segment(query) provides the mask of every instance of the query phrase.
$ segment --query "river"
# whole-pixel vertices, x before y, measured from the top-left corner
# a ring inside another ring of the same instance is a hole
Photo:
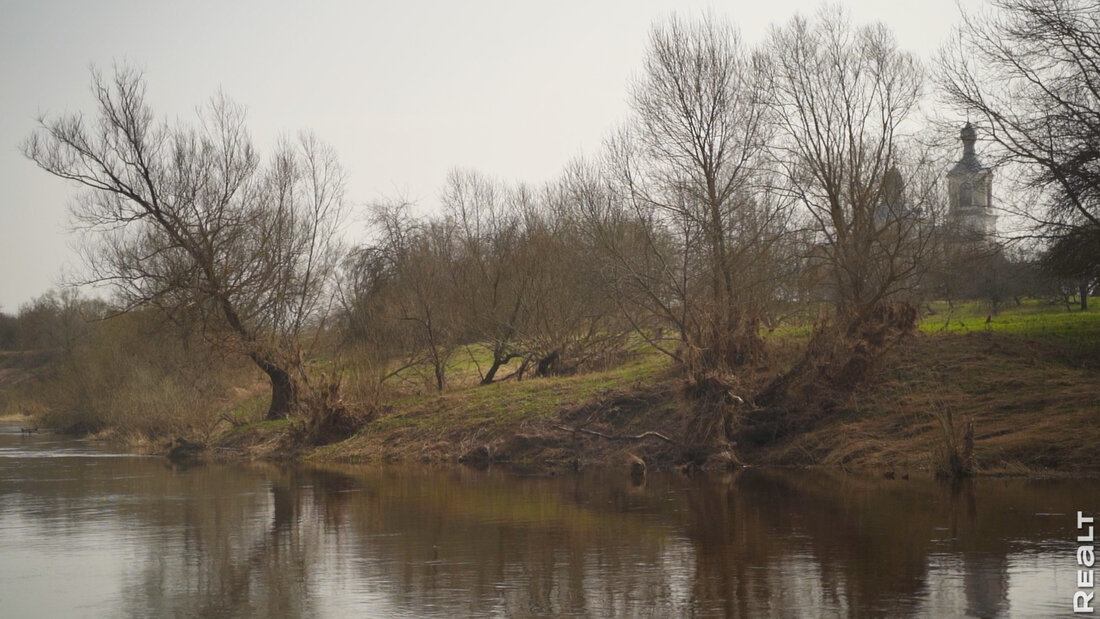
[[[1076,513],[1100,514],[1100,482],[1092,479],[981,479],[952,486],[927,479],[889,480],[864,475],[751,469],[710,476],[650,475],[642,484],[616,473],[531,477],[454,467],[217,465],[175,466],[163,459],[114,453],[94,444],[49,434],[22,436],[17,425],[0,425],[0,617],[182,617],[735,616],[1051,616],[1069,613],[1076,587]]]

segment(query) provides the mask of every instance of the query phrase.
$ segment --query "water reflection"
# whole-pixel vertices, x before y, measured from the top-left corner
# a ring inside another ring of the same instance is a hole
[[[110,458],[90,446],[50,437],[19,437],[17,428],[0,428],[0,606],[5,616],[600,616],[1051,615],[1068,610],[1076,576],[1073,556],[1076,510],[1099,511],[1096,480],[982,480],[949,487],[924,480],[893,481],[820,473],[749,470],[703,479],[653,475],[640,486],[625,475],[591,475],[544,479],[453,469],[362,467],[294,468],[269,465],[173,467],[158,458]]]

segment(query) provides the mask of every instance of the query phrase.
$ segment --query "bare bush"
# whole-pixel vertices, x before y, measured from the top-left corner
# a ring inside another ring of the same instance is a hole
[[[163,435],[203,436],[208,434],[218,422],[221,412],[233,396],[232,384],[246,380],[246,368],[232,357],[226,357],[201,339],[184,340],[172,329],[165,329],[164,317],[148,311],[137,311],[107,318],[102,315],[84,315],[88,321],[83,335],[67,350],[54,358],[50,374],[44,377],[40,386],[41,402],[45,408],[39,416],[42,425],[76,432],[93,432],[109,428],[118,432],[152,438]]]
[[[338,373],[329,374],[321,373],[316,379],[304,381],[301,406],[302,410],[301,419],[295,421],[292,430],[300,442],[312,445],[323,445],[346,439],[351,436],[375,417],[377,404],[373,402],[366,406],[354,407],[343,401],[342,375]]]

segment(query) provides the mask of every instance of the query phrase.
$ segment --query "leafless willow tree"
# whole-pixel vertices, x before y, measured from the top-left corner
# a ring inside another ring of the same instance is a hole
[[[923,209],[934,194],[913,179],[927,178],[928,159],[912,146],[904,133],[905,123],[912,116],[922,96],[923,71],[914,57],[898,49],[890,31],[883,25],[853,26],[840,10],[824,10],[814,20],[798,17],[772,31],[760,58],[779,136],[773,149],[787,188],[808,216],[815,239],[810,259],[823,270],[834,312],[809,349],[806,361],[794,370],[795,374],[810,367],[840,365],[832,370],[849,377],[860,376],[876,350],[881,347],[884,327],[915,323],[915,310],[886,304],[913,289],[923,269],[930,236]],[[837,341],[842,352],[835,354]]]
[[[857,318],[907,285],[920,263],[914,246],[920,217],[906,186],[903,124],[913,114],[922,94],[922,69],[914,57],[897,49],[893,36],[884,25],[853,27],[842,13],[825,11],[814,21],[799,17],[773,31],[764,51],[768,89],[781,137],[774,148],[789,189],[808,213],[820,243],[820,258],[828,267],[839,315]]]
[[[52,175],[74,182],[87,189],[71,211],[75,220],[87,233],[84,249],[91,281],[112,285],[125,309],[155,305],[177,321],[197,319],[208,337],[247,356],[271,380],[272,396],[267,418],[281,418],[293,412],[298,400],[300,363],[299,336],[324,313],[329,282],[340,253],[335,231],[344,213],[344,174],[332,150],[307,133],[295,141],[281,140],[265,162],[255,150],[246,128],[244,109],[219,94],[200,110],[195,125],[172,125],[156,118],[146,101],[146,83],[140,72],[122,67],[109,78],[93,70],[92,89],[99,107],[94,118],[76,114],[40,118],[40,126],[23,145],[24,154]]]
[[[653,342],[680,361],[705,371],[730,369],[754,357],[760,351],[759,325],[776,284],[774,267],[782,262],[776,251],[785,233],[790,212],[783,201],[766,190],[766,148],[770,136],[767,109],[754,64],[733,27],[714,18],[688,23],[674,17],[653,29],[642,75],[632,89],[633,116],[625,129],[610,140],[602,172],[586,171],[581,163],[571,170],[576,205],[589,221],[590,228],[615,261],[610,277],[623,310],[643,335],[652,336],[662,324],[672,324],[676,335],[674,347],[656,337]]]
[[[1085,282],[1100,275],[1100,158],[1100,3],[1096,0],[994,0],[991,9],[964,13],[956,41],[944,49],[939,58],[939,80],[948,101],[960,111],[975,116],[996,147],[990,154],[1000,164],[1016,164],[1022,172],[1018,179],[1023,189],[1031,190],[1028,207],[1019,212],[1032,223],[1030,233],[1050,242],[1053,250],[1046,263],[1050,269],[1068,275],[1082,275]],[[1082,297],[1088,297],[1085,284]]]
[[[531,193],[522,186],[510,187],[470,170],[454,170],[449,174],[442,198],[444,213],[454,222],[456,253],[450,273],[451,284],[465,324],[464,340],[485,344],[490,348],[492,359],[482,373],[481,384],[493,383],[501,367],[524,354],[520,342],[528,331],[531,308],[531,271],[538,266],[528,259],[524,217],[531,204]]]
[[[454,224],[449,220],[412,217],[410,204],[398,201],[373,205],[372,217],[375,241],[355,251],[350,266],[353,276],[352,319],[359,322],[353,327],[364,332],[373,332],[375,341],[389,340],[392,359],[384,360],[395,367],[385,376],[396,376],[407,369],[430,368],[430,383],[439,391],[446,389],[448,365],[461,337],[461,312],[456,302],[451,277],[456,246]]]

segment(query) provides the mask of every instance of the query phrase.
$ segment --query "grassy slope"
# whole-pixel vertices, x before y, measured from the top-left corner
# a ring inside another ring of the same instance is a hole
[[[972,419],[976,427],[976,458],[984,471],[1100,470],[1094,446],[1100,445],[1100,308],[1084,313],[1028,302],[991,318],[979,305],[933,306],[918,335],[890,355],[879,371],[842,407],[821,423],[783,441],[739,454],[748,463],[817,464],[919,471],[927,468],[931,454],[943,436],[935,415],[950,414],[957,425]],[[389,410],[351,439],[306,454],[316,460],[353,461],[386,459],[451,461],[483,445],[506,457],[519,436],[533,439],[544,448],[527,451],[527,457],[564,466],[577,456],[582,464],[613,461],[629,450],[652,464],[669,464],[676,451],[660,441],[613,442],[586,436],[574,437],[554,426],[585,426],[608,433],[635,434],[651,429],[675,438],[682,429],[684,404],[666,356],[639,348],[620,366],[604,371],[564,378],[515,380],[479,387],[477,365],[486,366],[486,351],[474,349],[456,354],[449,375],[450,390],[440,395],[426,389],[407,388],[408,393],[391,401]],[[47,366],[48,355],[36,353],[0,353],[0,412],[16,418],[33,409],[34,399],[26,391]],[[288,423],[250,424],[223,434],[219,444],[269,457],[280,455]],[[266,394],[255,390],[243,392],[230,416],[241,420],[260,417],[266,405]],[[772,335],[773,347],[788,356],[795,353],[808,330],[789,329]],[[756,386],[770,370],[758,368],[745,382]]]
[[[922,336],[897,350],[889,367],[851,397],[850,404],[821,426],[759,453],[759,461],[778,463],[817,463],[922,470],[944,435],[936,416],[949,414],[958,430],[967,419],[975,423],[975,456],[982,471],[1021,472],[1046,469],[1067,471],[1100,469],[1095,447],[1100,445],[1100,371],[1054,345],[1018,336],[982,332],[963,335],[952,333]]]
[[[879,372],[838,411],[811,430],[740,456],[749,462],[773,464],[817,464],[919,471],[927,470],[930,456],[943,435],[934,414],[949,413],[956,424],[973,419],[976,429],[975,457],[984,472],[1071,471],[1100,469],[1094,450],[1100,443],[1100,311],[1065,312],[1031,303],[990,318],[976,305],[957,307],[951,313],[940,307],[921,325],[921,333],[893,353]],[[675,436],[682,422],[676,378],[670,373],[667,359],[656,353],[637,352],[624,365],[610,370],[572,377],[505,382],[484,387],[474,386],[473,363],[452,368],[452,384],[467,384],[442,394],[412,395],[392,402],[392,409],[351,439],[316,450],[313,459],[352,461],[384,459],[450,461],[483,445],[505,456],[520,436],[539,442],[543,449],[526,451],[526,456],[559,466],[571,460],[577,447],[582,462],[613,462],[628,450],[658,464],[669,464],[674,451],[660,441],[620,442],[584,437],[576,444],[555,425],[585,425],[606,432],[632,434],[651,429]],[[783,335],[785,345],[798,336]]]
[[[546,437],[552,442],[565,435],[553,427],[563,423],[563,415],[585,404],[622,394],[642,392],[668,381],[668,360],[660,354],[637,352],[621,365],[613,369],[568,377],[527,379],[522,381],[506,381],[484,386],[472,385],[438,394],[409,396],[390,402],[392,408],[350,440],[317,450],[313,458],[338,460],[395,459],[416,459],[424,461],[452,460],[480,446],[499,444],[517,435]],[[646,411],[645,417],[656,415],[669,407],[656,406]],[[466,384],[477,382],[466,376]],[[456,374],[462,375],[462,368],[456,368]],[[625,419],[624,427],[632,425]]]
[[[1100,445],[1100,311],[1065,312],[1029,303],[992,318],[974,306],[959,308],[948,323],[944,313],[927,318],[921,326],[922,336],[899,349],[874,383],[853,396],[849,412],[822,430],[796,439],[773,457],[795,459],[794,451],[807,451],[823,463],[879,464],[886,467],[921,466],[944,434],[934,416],[949,413],[959,428],[966,419],[975,423],[975,458],[985,472],[1053,469],[1067,471],[1100,469],[1095,447]]]

